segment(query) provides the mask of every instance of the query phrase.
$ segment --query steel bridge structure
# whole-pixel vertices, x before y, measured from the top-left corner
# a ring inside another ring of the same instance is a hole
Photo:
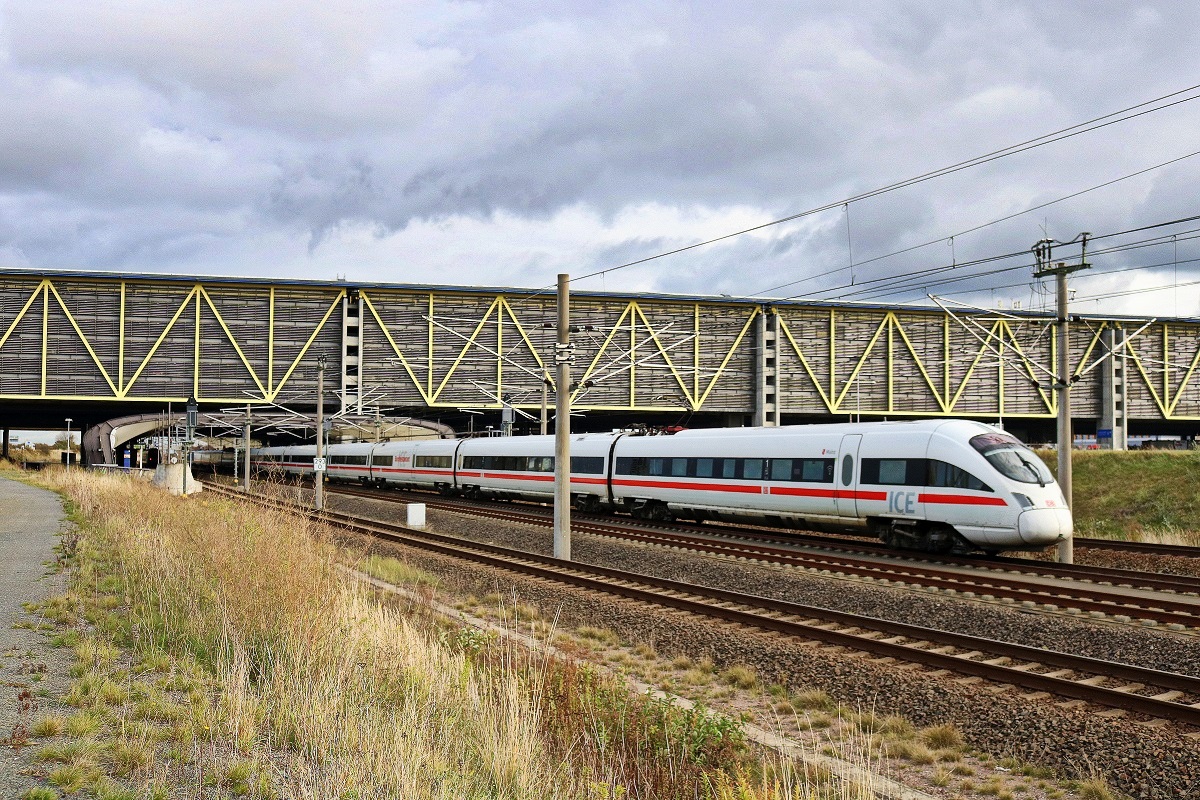
[[[94,421],[196,399],[205,407],[285,405],[314,408],[318,356],[325,357],[332,402],[345,409],[393,409],[416,416],[457,409],[496,410],[506,404],[536,412],[546,383],[553,387],[556,300],[554,291],[10,269],[0,271],[0,409],[4,428],[30,426],[82,406]],[[1044,314],[930,307],[861,305],[573,291],[570,310],[575,348],[573,409],[657,421],[689,415],[708,424],[763,425],[852,418],[969,417],[992,421],[1049,421],[1056,415],[1054,317]],[[1072,413],[1084,430],[1114,430],[1117,439],[1130,425],[1193,431],[1200,421],[1200,321],[1087,316],[1071,324]]]

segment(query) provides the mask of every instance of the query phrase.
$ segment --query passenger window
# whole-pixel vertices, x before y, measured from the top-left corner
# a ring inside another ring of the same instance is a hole
[[[649,475],[656,476],[661,476],[665,474],[664,469],[664,459],[660,458],[653,458],[648,459],[649,467]]]
[[[708,458],[697,459],[696,474],[697,477],[702,477],[709,478],[713,476],[714,459]]]
[[[743,472],[743,478],[747,480],[760,480],[763,476],[763,459],[746,459]]]
[[[906,460],[898,459],[880,459],[878,470],[878,478],[877,483],[884,485],[905,485],[906,481],[907,464]]]
[[[793,479],[808,482],[817,482],[832,483],[834,462],[830,459],[806,459],[801,462],[797,462],[797,466],[793,472]],[[799,475],[794,474],[799,471]]]
[[[770,479],[774,481],[788,481],[792,478],[793,463],[791,459],[770,459]]]
[[[722,459],[722,470],[721,475],[725,478],[736,478],[738,470],[737,471],[738,459]]]
[[[687,477],[687,458],[674,458],[669,461],[671,461],[671,469],[670,474],[675,477]]]

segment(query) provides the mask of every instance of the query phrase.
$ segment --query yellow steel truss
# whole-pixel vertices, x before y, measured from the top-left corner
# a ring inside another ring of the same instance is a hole
[[[983,357],[995,348],[1011,348],[1013,355],[1001,354],[1000,370],[1006,362],[1012,363],[1030,381],[1046,411],[1009,414],[1005,408],[1003,372],[998,383],[998,411],[1005,416],[1036,417],[1053,416],[1054,399],[1045,392],[1035,374],[1035,363],[1026,352],[1009,323],[1002,319],[996,321],[971,355],[970,365],[956,389],[952,392],[950,365],[952,357],[948,316],[943,317],[942,350],[937,354],[943,375],[942,387],[938,386],[927,364],[933,353],[923,352],[915,345],[901,317],[896,312],[883,312],[863,350],[854,361],[850,373],[838,391],[837,382],[838,321],[836,309],[829,312],[828,338],[822,343],[830,354],[830,372],[827,390],[819,378],[809,354],[797,339],[786,317],[780,314],[779,328],[827,412],[831,414],[853,414],[863,409],[844,405],[865,368],[875,356],[880,340],[886,336],[887,343],[885,356],[887,409],[869,409],[897,416],[929,416],[931,411],[896,408],[894,402],[895,358],[896,337],[910,356],[938,409],[935,413],[947,415],[961,414],[957,406],[968,388]]]
[[[83,330],[69,304],[51,279],[42,279],[35,284],[28,298],[0,335],[0,349],[5,345],[40,298],[41,302],[41,332],[40,391],[37,395],[0,394],[0,399],[131,400],[154,402],[171,402],[185,399],[182,395],[160,396],[133,396],[131,391],[154,361],[156,355],[190,307],[194,314],[192,335],[194,339],[192,390],[197,399],[214,402],[274,402],[289,378],[344,297],[344,290],[338,293],[303,347],[291,362],[284,377],[275,385],[272,379],[274,360],[274,289],[270,295],[269,341],[268,346],[269,362],[267,384],[262,380],[207,289],[201,284],[192,285],[129,379],[125,380],[126,324],[126,280],[119,283],[117,366],[115,379],[96,351],[93,343]],[[104,396],[47,393],[49,334],[51,299],[85,349],[93,365],[111,393]],[[203,396],[201,392],[201,310],[206,306],[217,322],[260,394],[257,398]]]
[[[609,297],[584,299],[604,318],[605,335],[581,346],[574,402],[585,409],[635,411],[704,410],[742,384],[758,337],[750,335],[761,314],[774,314],[780,370],[800,378],[814,408],[833,415],[852,414],[856,388],[872,383],[876,406],[859,410],[898,416],[976,414],[981,391],[994,392],[997,411],[1006,417],[1051,417],[1057,409],[1046,378],[1055,363],[1054,323],[1034,320],[1036,337],[1025,336],[1008,318],[989,319],[972,345],[953,336],[949,314],[854,308],[807,308]],[[179,342],[192,336],[188,385],[200,400],[212,402],[275,402],[347,296],[343,287],[317,287],[311,292],[318,309],[298,330],[293,318],[286,345],[280,348],[275,286],[264,283],[251,287],[266,305],[261,326],[230,317],[214,284],[138,279],[87,279],[86,284],[104,284],[118,334],[89,334],[90,311],[81,314],[69,277],[7,280],[9,310],[0,319],[0,371],[17,339],[30,377],[21,392],[0,394],[0,399],[26,399],[178,401],[184,396],[137,396],[164,352],[178,353]],[[513,294],[396,289],[360,291],[364,319],[371,319],[421,404],[445,408],[463,405],[462,393],[451,392],[471,361],[469,376],[480,377],[480,357],[487,361],[488,407],[524,381],[551,379],[544,326],[550,304]],[[1127,391],[1138,391],[1144,414],[1155,413],[1165,419],[1198,419],[1197,374],[1200,369],[1200,325],[1156,322],[1126,349],[1132,368]],[[209,341],[220,340],[225,366],[257,396],[213,397],[198,394],[205,389],[201,326]],[[70,336],[78,367],[97,394],[54,394],[46,390],[65,385],[48,370],[64,361],[55,343]],[[168,313],[154,313],[162,328],[148,335],[130,330],[131,286],[141,293],[161,291]],[[1123,329],[1130,323],[1105,321],[1086,336],[1073,335],[1074,348],[1082,352],[1073,375],[1083,377],[1095,363],[1102,330]],[[392,331],[387,305],[395,297],[417,306],[416,337],[410,311],[404,338]],[[449,335],[436,320],[451,300],[468,309],[469,322]],[[587,382],[612,378],[616,386],[588,403]],[[921,400],[922,410],[902,408],[897,387]],[[817,337],[799,332],[800,319],[814,320],[824,331]],[[724,321],[721,335],[706,330],[704,323],[714,314]],[[775,396],[784,413],[796,413],[782,390]],[[995,370],[980,368],[989,353],[1000,356]],[[1023,386],[1019,403],[1010,396],[1015,375]],[[852,327],[858,339],[853,345],[845,337]],[[283,286],[293,299],[298,289]]]

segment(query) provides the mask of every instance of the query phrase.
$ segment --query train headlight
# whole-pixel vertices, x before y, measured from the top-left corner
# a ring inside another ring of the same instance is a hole
[[[1033,501],[1026,495],[1022,493],[1014,493],[1014,497],[1023,508],[1032,508],[1034,505]]]

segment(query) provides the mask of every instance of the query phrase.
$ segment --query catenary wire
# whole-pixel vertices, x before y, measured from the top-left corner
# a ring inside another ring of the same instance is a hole
[[[1200,98],[1200,94],[1165,102],[1200,89],[1200,83],[1183,89],[1078,123],[1074,125],[947,166],[842,199],[751,227],[621,264],[594,271],[572,279],[572,282],[602,275],[695,249],[839,207],[843,205],[877,196],[1019,153],[1182,104]]]
[[[928,288],[975,279],[979,279],[1023,269],[1031,269],[1037,265],[1027,262],[1012,266],[983,271],[930,279],[933,275],[962,269],[971,266],[1016,257],[1029,256],[1029,250],[933,268],[917,273],[873,279],[870,283],[887,285],[866,287],[863,281],[819,290],[822,294],[844,290],[839,296],[818,298],[831,302],[858,297],[862,299],[876,299],[890,296],[917,288]],[[1097,257],[1164,244],[1173,237],[1196,232],[1199,228],[1174,234],[1167,234],[1133,242],[1129,242],[1090,252],[1088,256]],[[1089,241],[1106,239],[1183,223],[1200,219],[1198,215],[1090,237]],[[1184,241],[1200,237],[1188,236]],[[789,300],[798,296],[776,299]]]
[[[1122,176],[1025,209],[951,234],[866,259],[861,259],[854,264],[857,269],[869,264],[954,239],[1044,208],[1054,205],[1179,162],[1200,155],[1199,150]],[[744,296],[738,299],[748,299],[756,297],[801,283],[847,270],[850,267],[840,267],[814,276],[807,276]]]

